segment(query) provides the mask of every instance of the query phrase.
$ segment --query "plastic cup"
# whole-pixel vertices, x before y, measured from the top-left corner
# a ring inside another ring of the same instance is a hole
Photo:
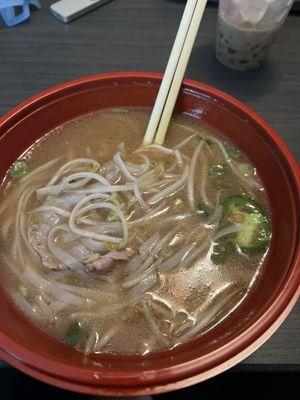
[[[233,69],[243,70],[252,69],[260,66],[264,61],[278,33],[284,22],[293,3],[293,0],[255,0],[250,4],[250,0],[219,0],[218,23],[216,45],[216,56],[219,61],[226,66]]]

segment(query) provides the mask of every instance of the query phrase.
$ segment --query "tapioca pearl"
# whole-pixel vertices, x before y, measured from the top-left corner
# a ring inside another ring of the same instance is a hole
[[[229,54],[235,54],[236,52],[236,50],[228,47],[227,50]]]
[[[239,64],[244,65],[249,63],[251,61],[247,59],[241,59],[240,61],[239,59]]]

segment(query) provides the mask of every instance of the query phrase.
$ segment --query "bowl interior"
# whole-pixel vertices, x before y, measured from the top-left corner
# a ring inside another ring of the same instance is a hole
[[[212,93],[208,86],[185,83],[176,105],[176,112],[180,113],[184,112],[211,125],[228,137],[247,155],[254,164],[266,188],[271,210],[273,234],[270,250],[259,282],[239,308],[222,324],[201,337],[187,344],[168,352],[154,354],[146,357],[94,356],[88,358],[41,332],[21,316],[12,305],[5,294],[4,288],[0,286],[0,345],[10,354],[37,368],[58,376],[64,371],[67,379],[85,381],[97,385],[94,375],[95,371],[101,371],[104,384],[133,385],[147,381],[165,381],[164,371],[168,369],[169,377],[175,378],[183,374],[188,375],[196,359],[198,371],[207,368],[215,362],[212,355],[217,354],[220,360],[226,357],[226,348],[229,343],[235,343],[235,351],[239,352],[240,339],[259,319],[268,309],[278,295],[289,273],[292,260],[295,255],[299,213],[296,207],[298,201],[296,187],[288,162],[278,147],[266,132],[267,128],[245,110],[230,102],[227,98],[216,91]],[[9,117],[0,121],[0,141],[1,161],[0,180],[2,180],[11,163],[36,141],[49,131],[67,121],[104,108],[128,106],[152,107],[160,81],[158,77],[130,76],[84,80],[44,94],[38,100],[30,101],[16,112],[12,112]],[[255,340],[248,335],[247,341]],[[253,335],[260,335],[257,329]]]

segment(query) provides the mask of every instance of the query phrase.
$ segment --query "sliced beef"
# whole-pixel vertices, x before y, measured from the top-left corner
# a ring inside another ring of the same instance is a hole
[[[128,249],[124,249],[126,250],[113,250],[109,252],[97,260],[90,263],[86,265],[88,271],[97,271],[103,273],[105,273],[109,271],[114,265],[114,261],[125,261],[129,260],[132,255],[132,251]]]
[[[58,223],[60,218],[54,213],[44,213],[37,216],[41,221],[41,223],[36,223],[32,222],[28,230],[28,239],[29,243],[35,252],[39,255],[44,266],[49,269],[54,270],[63,270],[68,268],[62,263],[49,251],[47,243],[47,237],[51,229]]]

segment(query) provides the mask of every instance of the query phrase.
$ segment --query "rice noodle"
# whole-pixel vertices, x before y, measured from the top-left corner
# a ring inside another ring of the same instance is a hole
[[[150,161],[147,156],[146,156],[143,154],[138,154],[137,156],[141,157],[144,161],[144,163],[142,164],[136,164],[129,162],[126,163],[126,166],[129,172],[132,174],[139,176],[144,174],[149,170],[150,166]]]
[[[171,185],[163,190],[157,194],[151,197],[148,201],[149,204],[155,204],[159,201],[168,196],[175,193],[178,189],[182,187],[185,183],[189,173],[189,168],[190,167],[186,166],[180,179],[179,179]]]
[[[139,149],[141,151],[151,149],[149,150],[155,149],[153,150],[157,150],[166,154],[174,154],[174,150],[157,144],[151,144],[146,146],[145,146]]]
[[[87,194],[85,195],[92,194],[102,194],[104,199],[106,195],[104,194],[107,193],[112,193],[119,192],[132,191],[133,189],[133,184],[131,183],[126,183],[128,184],[120,185],[108,185],[91,188],[76,190],[76,192],[74,193],[81,194]],[[72,193],[74,192],[69,192]]]
[[[145,260],[139,269],[135,272],[129,275],[127,279],[123,282],[122,287],[127,288],[131,287],[137,284],[141,281],[148,275],[156,270],[159,265],[160,261],[158,262],[153,262],[159,253],[165,246],[170,240],[174,234],[174,229],[169,232],[160,240],[156,243],[151,252]]]
[[[147,214],[141,217],[134,220],[130,221],[127,222],[127,226],[131,228],[137,225],[148,221],[160,216],[165,213],[169,210],[169,209],[170,208],[165,206],[165,202],[162,202],[160,205],[153,209]],[[121,224],[117,222],[113,222],[109,223],[105,222],[107,223],[101,223],[100,222],[99,227],[104,230],[115,230],[122,227],[122,225]]]
[[[180,151],[177,149],[173,151],[175,152],[174,153],[178,164],[181,165],[183,164],[183,162]]]
[[[60,184],[54,185],[48,185],[44,187],[37,189],[37,196],[39,200],[42,197],[47,194],[57,195],[63,191],[69,190],[69,191],[77,188],[82,187],[91,180],[97,180],[100,184],[105,186],[103,191],[104,192],[109,192],[109,190],[105,190],[105,187],[110,186],[108,181],[103,177],[99,174],[86,172],[78,172],[67,176],[63,180]],[[102,187],[98,188],[101,192]]]
[[[52,198],[48,201],[49,205],[53,205],[62,208],[70,208],[75,205],[85,197],[85,195],[83,194],[79,194],[75,192],[69,193],[71,192],[68,192],[54,198]]]
[[[130,294],[133,299],[137,299],[141,298],[150,290],[156,285],[158,281],[157,274],[155,273],[150,273],[141,281],[130,290]]]
[[[87,158],[80,158],[68,162],[62,165],[56,172],[46,186],[50,186],[55,184],[63,173],[64,173],[69,169],[80,166],[83,164],[92,165],[93,169],[94,168],[98,166],[100,167],[100,164],[95,160]]]
[[[122,159],[120,155],[120,152],[119,152],[114,155],[113,159],[115,163],[119,168],[121,172],[126,179],[127,180],[131,182],[135,182],[136,180],[130,173],[126,165]]]
[[[99,202],[91,204],[87,206],[83,207],[83,205],[93,200],[99,199],[99,194],[94,194],[87,197],[78,203],[73,209],[70,216],[69,221],[69,225],[71,232],[100,241],[108,241],[114,243],[119,243],[122,241],[124,245],[128,239],[128,229],[126,220],[123,214],[119,208],[112,204],[107,202]],[[100,208],[106,208],[111,210],[115,212],[119,218],[121,222],[123,230],[123,239],[107,235],[81,229],[76,226],[75,222],[78,217],[82,214],[92,210],[98,209]]]
[[[143,266],[137,270],[137,272],[138,273],[129,275],[129,279],[126,280],[122,285],[123,288],[127,289],[139,284],[145,280],[151,275],[155,274],[155,270],[156,270],[159,264],[158,262],[154,262],[150,267],[148,264],[147,268],[143,268]],[[153,259],[152,257],[151,262],[152,264]]]
[[[56,206],[50,206],[44,205],[46,206],[42,206],[38,207],[30,212],[30,213],[47,212],[53,212],[57,214],[67,218],[70,216],[70,212],[61,208],[60,208]]]
[[[179,175],[176,176],[170,177],[156,181],[153,182],[144,187],[144,192],[147,193],[151,193],[155,191],[157,192],[157,191],[176,179],[177,177],[178,179]]]
[[[154,247],[158,242],[160,240],[160,236],[159,232],[156,232],[141,245],[139,249],[140,255],[144,258],[149,254],[150,254]]]
[[[204,143],[203,139],[197,146],[193,154],[191,161],[190,169],[187,181],[187,189],[188,201],[191,209],[195,210],[194,190],[194,176],[196,168],[197,160]]]
[[[153,182],[154,178],[158,177],[157,176],[157,171],[153,169],[151,169],[144,174],[138,177],[137,180],[136,180],[140,188],[143,188],[147,186],[148,184]]]
[[[152,263],[162,249],[164,249],[165,245],[169,243],[175,232],[175,229],[172,229],[172,230],[165,234],[153,247],[150,253],[146,259],[145,260],[141,267],[138,271],[138,273],[140,273],[148,269],[148,268]]]
[[[136,198],[141,206],[145,209],[149,209],[149,205],[144,201],[138,187],[137,183],[135,182],[133,186],[133,190]]]
[[[180,250],[161,264],[159,267],[159,271],[166,273],[166,272],[170,272],[182,262],[183,262],[186,257],[190,251],[195,245],[193,244],[189,244],[191,245],[186,246]]]
[[[204,152],[202,154],[203,162],[201,171],[201,175],[200,194],[202,198],[202,199],[206,206],[211,207],[211,203],[207,197],[206,188],[208,173],[208,164],[206,156]]]
[[[178,144],[173,148],[175,149],[179,149],[184,146],[192,139],[197,136],[197,134],[193,134],[183,140]]]
[[[68,188],[74,188],[79,187],[83,184],[80,182],[87,182],[91,180],[95,180],[99,182],[102,185],[109,185],[109,182],[102,175],[98,173],[86,172],[78,172],[70,175],[69,175],[63,179],[62,183],[64,186],[68,184]],[[79,180],[82,179],[82,181]],[[71,181],[76,181],[74,182]]]

